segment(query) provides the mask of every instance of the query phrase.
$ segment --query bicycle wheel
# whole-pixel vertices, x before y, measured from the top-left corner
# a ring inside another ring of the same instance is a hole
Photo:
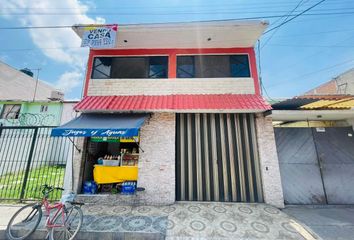
[[[35,231],[39,224],[41,220],[42,216],[42,211],[41,206],[36,203],[34,204],[29,204],[24,206],[17,211],[13,216],[8,224],[6,231],[6,236],[7,234],[8,239],[15,240],[21,240],[26,238],[32,234]]]
[[[50,233],[50,239],[53,240],[72,240],[76,236],[80,229],[82,225],[83,219],[83,214],[81,208],[77,206],[71,206],[68,208],[66,208],[64,219],[64,223],[63,224],[63,219],[61,214],[58,214],[54,220],[53,219],[53,224],[56,225],[62,225],[62,227],[53,227]]]

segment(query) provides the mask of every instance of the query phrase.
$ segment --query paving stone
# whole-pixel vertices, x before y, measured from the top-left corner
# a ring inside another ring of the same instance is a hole
[[[82,207],[84,215],[84,220],[82,228],[76,239],[98,239],[102,240],[121,239],[194,239],[278,239],[301,240],[305,239],[291,225],[292,218],[288,215],[276,208],[265,204],[225,203],[182,202],[167,206],[142,206],[106,205],[88,204]],[[43,234],[44,220],[39,228],[43,231],[37,231],[36,234]]]

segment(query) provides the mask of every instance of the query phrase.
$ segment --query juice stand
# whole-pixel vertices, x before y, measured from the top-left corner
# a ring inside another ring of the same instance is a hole
[[[84,150],[86,158],[84,163],[83,184],[94,181],[99,187],[97,193],[104,192],[109,192],[116,193],[112,190],[120,190],[123,183],[136,183],[138,179],[139,141],[139,131],[148,114],[82,114],[81,116],[59,127],[52,130],[52,136],[63,137],[85,137],[88,144]]]

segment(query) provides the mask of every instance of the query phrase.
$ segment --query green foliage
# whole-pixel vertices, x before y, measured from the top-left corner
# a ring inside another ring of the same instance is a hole
[[[44,166],[33,169],[29,172],[25,192],[24,199],[29,200],[39,199],[42,197],[41,188],[42,185],[46,184],[57,187],[62,187],[63,185],[65,170],[65,166],[61,165],[54,166]],[[21,172],[7,174],[0,177],[0,199],[19,199],[24,180],[25,171],[19,171]],[[56,191],[52,192],[50,196],[50,200],[56,200],[60,199],[61,195],[61,191]]]

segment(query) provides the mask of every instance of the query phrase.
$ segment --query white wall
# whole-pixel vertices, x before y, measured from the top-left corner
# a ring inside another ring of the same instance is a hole
[[[254,82],[253,78],[182,78],[174,79],[169,79],[90,79],[88,93],[89,96],[103,96],[126,95],[160,95],[183,94],[255,94]]]
[[[15,69],[8,65],[0,61],[0,100],[20,100],[29,101],[33,100],[34,93],[35,91],[36,79],[29,76],[16,69]],[[55,88],[39,80],[37,87],[36,95],[35,100],[48,100],[52,91],[56,90]]]

